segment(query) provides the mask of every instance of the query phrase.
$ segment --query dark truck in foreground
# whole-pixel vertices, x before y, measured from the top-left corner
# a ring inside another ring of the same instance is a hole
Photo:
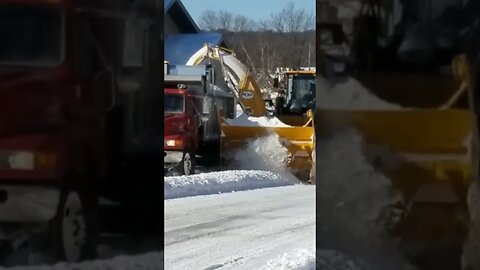
[[[65,260],[71,262],[95,256],[98,225],[98,203],[100,196],[122,204],[132,204],[147,197],[161,197],[163,186],[160,172],[158,179],[138,176],[137,172],[154,172],[162,152],[161,133],[161,76],[163,68],[160,57],[161,48],[161,1],[120,1],[86,0],[40,0],[36,1],[18,0],[0,0],[0,238],[0,246],[14,248],[22,243],[28,246],[31,254],[40,253],[50,260]],[[159,198],[159,211],[163,198]]]

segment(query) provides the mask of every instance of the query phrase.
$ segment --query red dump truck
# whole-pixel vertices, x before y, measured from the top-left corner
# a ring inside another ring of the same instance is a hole
[[[186,66],[182,65],[170,65],[166,62],[164,78],[164,108],[165,112],[164,119],[164,168],[166,172],[173,170],[183,175],[194,174],[197,162],[202,162],[204,166],[212,167],[220,165],[221,149],[221,136],[219,111],[223,111],[226,116],[234,113],[235,103],[235,96],[229,91],[218,87],[213,84],[215,69],[209,65]]]
[[[127,171],[154,172],[150,165],[157,166],[163,152],[161,112],[161,75],[164,67],[161,60],[162,42],[161,1],[149,0],[126,1],[88,0],[0,0],[0,237],[0,247],[25,239],[32,250],[46,253],[54,260],[78,261],[89,256],[95,256],[96,222],[99,196],[122,203],[132,202],[137,197],[153,196],[161,197],[163,186],[160,178],[147,181],[139,177],[132,180],[120,176],[135,174]],[[142,187],[151,193],[141,193]]]

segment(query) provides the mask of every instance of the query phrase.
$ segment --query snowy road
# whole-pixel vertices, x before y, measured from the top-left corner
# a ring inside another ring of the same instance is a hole
[[[174,199],[165,201],[165,269],[197,269],[201,270],[224,269],[274,269],[266,263],[288,253],[294,253],[307,249],[313,252],[315,244],[315,186],[293,185],[232,193]]]

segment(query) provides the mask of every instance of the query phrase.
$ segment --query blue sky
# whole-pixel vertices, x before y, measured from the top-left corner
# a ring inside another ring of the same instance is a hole
[[[224,10],[234,14],[240,14],[245,16],[254,20],[264,19],[268,19],[271,13],[277,12],[283,8],[288,2],[294,2],[296,9],[301,8],[313,13],[315,12],[315,0],[181,0],[194,20],[198,23],[200,15],[203,11],[210,10]]]

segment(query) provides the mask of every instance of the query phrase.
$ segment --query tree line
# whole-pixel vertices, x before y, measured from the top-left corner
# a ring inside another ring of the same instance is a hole
[[[315,17],[313,11],[308,11],[304,9],[296,8],[294,3],[290,2],[278,12],[274,12],[266,19],[255,21],[243,15],[235,14],[223,10],[217,11],[206,11],[201,14],[199,21],[199,26],[203,31],[210,32],[218,32],[222,33],[226,44],[230,49],[234,50],[238,58],[249,66],[261,81],[261,84],[271,84],[270,74],[274,72],[276,67],[288,67],[295,68],[303,66],[315,66]]]

